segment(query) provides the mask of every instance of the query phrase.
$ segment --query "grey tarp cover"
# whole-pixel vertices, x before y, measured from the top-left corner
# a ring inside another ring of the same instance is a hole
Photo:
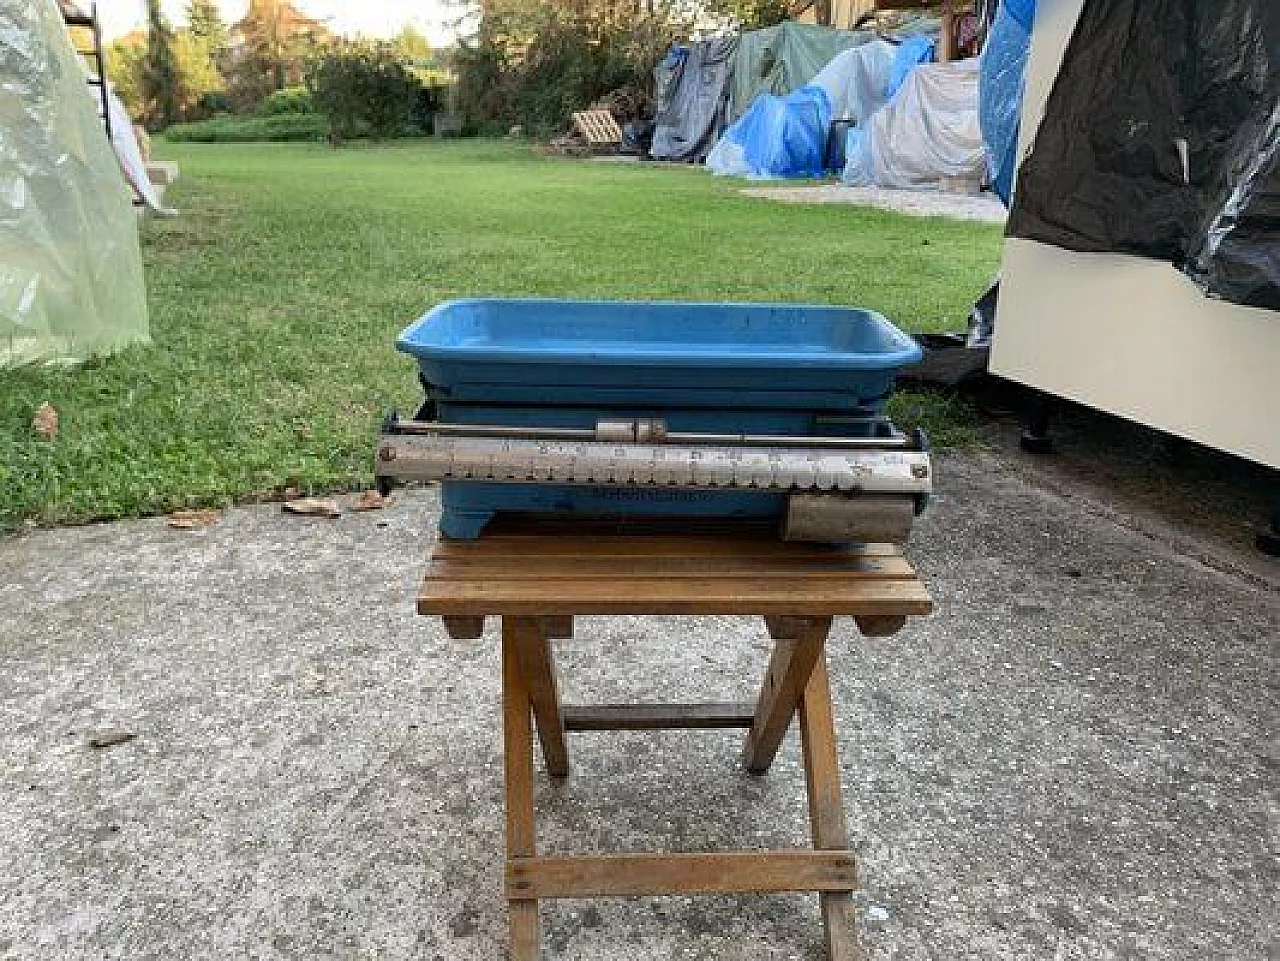
[[[743,33],[739,39],[730,82],[729,120],[737,120],[760,93],[767,93],[782,96],[793,92],[809,82],[840,52],[875,39],[873,32],[842,30],[788,21],[773,27]]]
[[[147,313],[136,219],[124,179],[55,0],[6,0],[0,4],[0,369],[27,363],[80,361],[148,339]]]
[[[727,91],[739,37],[728,36],[677,46],[655,69],[655,90],[657,94],[654,135],[650,155],[659,160],[699,162],[703,160],[722,132],[727,120]]]
[[[912,71],[894,98],[867,121],[849,132],[846,166],[842,180],[850,185],[907,188],[934,186],[946,178],[980,181],[988,165],[978,115],[979,60],[968,60],[919,65]]]

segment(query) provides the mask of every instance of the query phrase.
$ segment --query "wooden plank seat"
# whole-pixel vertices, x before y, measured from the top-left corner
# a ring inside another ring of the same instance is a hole
[[[882,636],[898,630],[909,616],[930,613],[931,598],[897,546],[873,545],[849,549],[782,542],[771,536],[717,533],[666,534],[602,533],[576,526],[572,533],[506,527],[472,542],[442,541],[434,548],[418,602],[418,613],[441,616],[452,637],[481,638],[486,616],[502,619],[504,764],[506,799],[506,893],[510,915],[510,958],[531,961],[539,957],[537,900],[555,898],[796,891],[819,891],[831,961],[860,957],[851,893],[858,887],[855,856],[848,850],[824,646],[833,616],[852,615],[865,635]],[[739,727],[747,730],[743,762],[752,773],[767,772],[795,715],[799,717],[813,847],[811,851],[539,856],[535,847],[532,737],[536,726],[548,774],[562,778],[570,771],[565,732]],[[574,615],[674,614],[762,616],[776,646],[755,704],[565,705],[560,702],[550,639],[572,637]]]

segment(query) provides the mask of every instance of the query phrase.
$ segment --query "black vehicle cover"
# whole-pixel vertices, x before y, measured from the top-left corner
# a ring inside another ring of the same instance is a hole
[[[1280,0],[1086,0],[1030,153],[1020,169],[1007,233],[1079,251],[1110,251],[1166,260],[1185,270],[1212,295],[1243,304],[1280,309]]]

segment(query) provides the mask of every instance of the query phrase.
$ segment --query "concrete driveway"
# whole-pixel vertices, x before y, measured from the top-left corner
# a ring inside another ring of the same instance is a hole
[[[37,532],[0,542],[0,957],[19,959],[498,959],[505,943],[497,644],[493,625],[482,641],[454,642],[410,608],[438,506],[427,491],[401,494],[390,509],[329,520],[283,516],[276,505],[232,510],[206,532],[175,531],[156,520]],[[980,452],[942,458],[942,492],[909,550],[936,596],[938,612],[891,639],[865,641],[840,622],[829,647],[851,836],[863,863],[863,936],[872,959],[1222,959],[1264,961],[1276,947],[1276,658],[1280,627],[1276,565],[1208,542],[1197,527],[1146,520],[1006,456]],[[794,732],[768,777],[741,773],[736,735],[682,735],[574,735],[571,778],[554,789],[539,774],[541,843],[549,852],[806,845],[805,807]],[[799,896],[568,902],[544,907],[544,955],[564,959],[817,959],[823,955],[815,898]],[[560,643],[566,700],[749,699],[769,651],[760,625],[726,619],[583,619],[577,640]],[[138,735],[127,743],[93,749],[89,738],[115,728]]]

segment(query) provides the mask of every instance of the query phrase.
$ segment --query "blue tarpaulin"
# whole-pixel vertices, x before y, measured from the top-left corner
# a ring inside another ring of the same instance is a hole
[[[1010,203],[1013,180],[1017,165],[1017,152],[1026,68],[1037,0],[1002,0],[982,54],[979,102],[979,119],[991,166],[992,188],[1007,207]]]
[[[934,58],[936,42],[933,38],[918,35],[907,37],[898,45],[885,92],[885,101],[892,100],[903,85],[911,71],[920,64],[932,62]]]
[[[706,165],[713,173],[757,179],[808,177],[820,176],[824,171],[827,134],[833,117],[830,99],[822,86],[807,85],[785,97],[766,95],[758,96],[745,114],[728,129],[707,158]]]

